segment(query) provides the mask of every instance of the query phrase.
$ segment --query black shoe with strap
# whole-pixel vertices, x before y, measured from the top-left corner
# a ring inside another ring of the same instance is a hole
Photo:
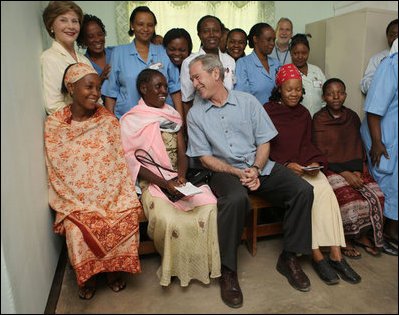
[[[344,280],[350,283],[355,284],[360,282],[361,280],[361,276],[354,271],[349,265],[343,257],[340,261],[334,261],[330,259],[332,258],[328,258],[328,262],[330,266],[334,268],[338,275]]]
[[[338,283],[340,279],[339,278],[336,272],[327,261],[326,259],[322,259],[321,261],[317,262],[316,263],[313,259],[312,261],[312,265],[315,270],[323,282],[324,282],[329,285],[333,285]]]

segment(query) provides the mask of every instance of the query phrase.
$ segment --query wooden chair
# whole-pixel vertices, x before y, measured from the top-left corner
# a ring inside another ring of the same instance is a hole
[[[241,238],[246,241],[248,249],[252,256],[256,256],[257,244],[257,238],[260,237],[274,235],[283,233],[283,229],[282,222],[267,223],[258,225],[258,211],[261,209],[274,207],[274,205],[263,198],[256,195],[250,194],[249,196],[251,201],[253,210],[247,219],[246,226],[244,229],[244,232]]]

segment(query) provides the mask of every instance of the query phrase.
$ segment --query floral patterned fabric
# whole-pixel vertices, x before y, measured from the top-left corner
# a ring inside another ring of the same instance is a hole
[[[56,216],[54,227],[55,232],[66,236],[69,258],[77,276],[78,284],[81,285],[96,273],[103,272],[124,271],[134,273],[141,272],[138,256],[137,248],[139,241],[139,230],[138,217],[142,209],[129,174],[120,137],[119,124],[116,118],[101,105],[92,117],[85,121],[79,122],[72,121],[71,104],[63,109],[47,117],[45,124],[45,139],[46,161],[48,173],[49,203],[52,209],[56,211]]]
[[[385,197],[379,186],[371,176],[365,167],[362,176],[364,183],[362,187],[358,189],[353,189],[343,176],[332,171],[328,170],[326,174],[329,182],[333,189],[339,203],[343,224],[345,236],[350,239],[357,239],[361,233],[370,229],[373,229],[373,239],[376,247],[381,247],[383,243],[383,213]]]

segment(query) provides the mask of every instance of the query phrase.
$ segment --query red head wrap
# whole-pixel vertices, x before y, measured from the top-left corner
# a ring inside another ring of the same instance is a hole
[[[283,66],[282,66],[277,73],[275,79],[277,87],[281,86],[281,84],[290,79],[302,79],[302,78],[301,74],[297,68],[294,64],[287,64]]]

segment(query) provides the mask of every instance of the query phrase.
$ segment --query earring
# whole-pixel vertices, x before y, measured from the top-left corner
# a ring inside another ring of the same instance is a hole
[[[51,28],[50,32],[53,36],[54,34],[54,30],[52,29]]]

